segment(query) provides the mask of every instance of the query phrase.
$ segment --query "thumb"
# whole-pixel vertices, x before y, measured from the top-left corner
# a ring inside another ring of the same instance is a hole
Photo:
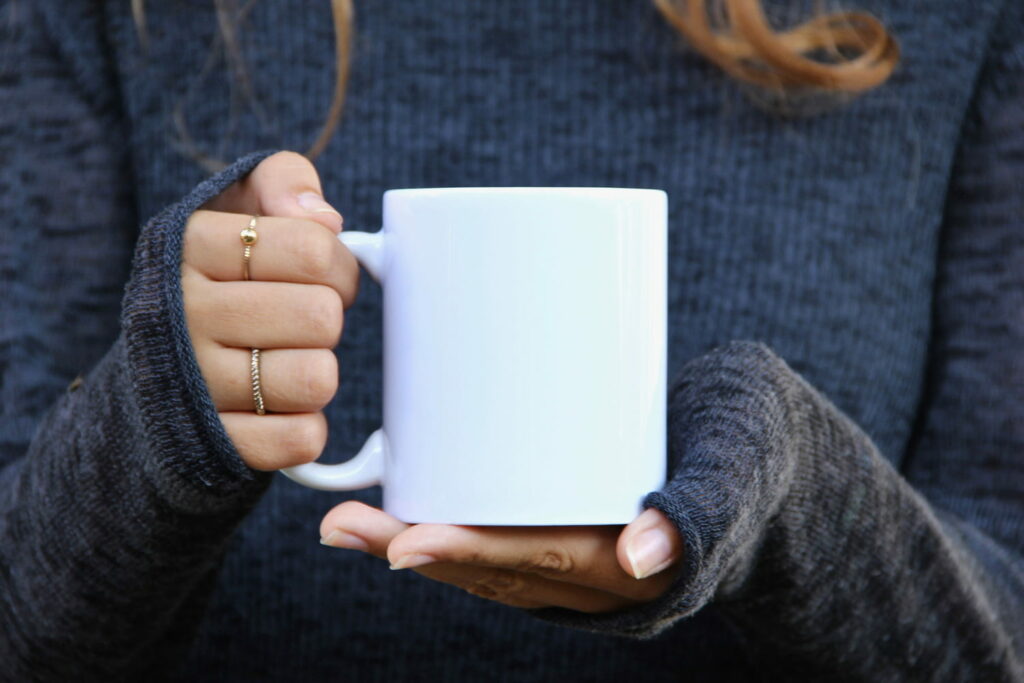
[[[269,216],[306,218],[318,222],[336,233],[341,232],[343,220],[341,214],[324,200],[318,173],[310,160],[296,152],[282,151],[267,157],[243,180],[233,185],[207,207],[213,210]]]
[[[678,562],[682,553],[682,543],[678,532],[672,523],[659,510],[651,508],[641,514],[620,533],[616,549],[618,562],[625,572],[640,580],[663,571]]]

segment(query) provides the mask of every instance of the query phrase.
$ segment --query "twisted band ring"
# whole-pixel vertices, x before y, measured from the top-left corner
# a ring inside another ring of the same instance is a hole
[[[257,415],[265,415],[264,403],[261,386],[260,369],[260,362],[261,350],[254,347],[251,351],[251,356],[250,371],[254,408]]]

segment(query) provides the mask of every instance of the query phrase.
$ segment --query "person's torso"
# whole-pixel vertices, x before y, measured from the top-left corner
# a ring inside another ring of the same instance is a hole
[[[647,1],[401,2],[357,2],[355,38],[342,124],[317,163],[328,199],[344,213],[346,228],[372,229],[379,225],[382,191],[396,187],[549,185],[663,188],[669,195],[669,380],[686,360],[733,338],[763,340],[864,428],[897,467],[909,442],[923,387],[938,236],[947,181],[959,128],[983,51],[993,9],[945,0],[910,10],[876,0],[855,3],[879,16],[900,42],[904,59],[891,81],[876,91],[817,115],[789,117],[755,106],[738,85],[690,51]],[[281,477],[234,538],[211,606],[183,678],[187,680],[620,680],[639,671],[649,681],[753,675],[736,639],[711,609],[651,642],[623,641],[550,626],[519,611],[491,604],[362,555],[323,547],[317,541],[318,521],[331,506],[350,496],[306,490]],[[238,37],[252,96],[226,70],[211,2],[146,3],[149,52],[143,60],[127,2],[111,8],[107,19],[129,125],[140,215],[147,216],[179,197],[206,173],[183,152],[183,131],[201,151],[228,160],[255,148],[306,148],[326,117],[334,79],[334,38],[328,3],[256,1],[245,14]],[[358,302],[348,312],[338,353],[342,388],[327,412],[332,432],[323,461],[344,461],[381,421],[381,319],[379,286],[364,277]],[[352,496],[379,505],[379,490]]]

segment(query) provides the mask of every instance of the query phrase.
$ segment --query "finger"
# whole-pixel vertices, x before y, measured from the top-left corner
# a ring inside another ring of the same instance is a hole
[[[638,579],[656,576],[670,567],[678,564],[682,554],[682,542],[678,531],[671,521],[659,510],[652,508],[646,510],[623,530],[616,545],[616,553],[619,564],[623,570]]]
[[[563,582],[567,582],[632,599],[649,600],[662,593],[667,584],[664,580],[639,581],[623,571],[616,558],[615,546],[621,526],[537,527],[474,527],[428,524],[421,524],[412,527],[395,538],[388,550],[388,556],[393,566],[402,568],[421,566],[428,562],[446,562],[516,570]]]
[[[183,276],[189,290],[186,308],[187,323],[193,337],[211,339],[224,346],[240,348],[333,348],[341,337],[344,313],[341,299],[335,291],[325,286],[287,283],[249,282],[197,282],[193,279],[201,276],[186,272]]]
[[[319,457],[325,446],[328,432],[326,419],[322,413],[279,415],[257,415],[253,412],[223,412],[218,414],[226,431],[242,458],[254,470],[270,471],[310,462]]]
[[[358,288],[359,268],[354,256],[337,238],[335,233],[308,219],[261,216],[257,222],[258,240],[251,250],[249,264],[250,279],[254,280],[327,285],[339,293],[347,308],[354,300]],[[242,244],[239,237],[240,231],[249,225],[249,215],[199,210],[191,215],[186,226],[183,255],[184,261],[210,279],[221,281],[243,280]]]
[[[394,566],[410,566],[408,558],[420,555],[442,562],[451,562],[512,569],[539,574],[555,578],[572,574],[581,581],[588,575],[603,572],[623,574],[613,557],[608,562],[608,549],[612,548],[618,533],[617,527],[598,526],[588,527],[482,527],[428,524],[419,524],[394,541],[389,549],[389,558]]]
[[[305,157],[295,152],[285,151],[267,157],[248,175],[206,204],[204,208],[220,211],[266,216],[303,217],[317,222],[335,233],[340,232],[343,220],[341,214],[324,200],[319,176],[313,164]]]
[[[370,553],[382,559],[386,559],[388,546],[392,539],[410,526],[380,510],[356,501],[347,501],[335,507],[326,514],[320,525],[321,543],[335,547],[362,550]]]
[[[597,613],[618,610],[636,604],[631,600],[595,589],[546,578],[535,574],[500,568],[480,567],[470,565],[442,563],[420,567],[414,571],[435,580],[456,586],[476,596],[511,606],[523,608],[558,607],[589,613]]]
[[[332,400],[338,388],[338,367],[336,355],[330,349],[275,349],[262,352],[260,356],[260,385],[265,408],[268,412],[283,413],[303,413],[319,411]],[[195,350],[217,411],[248,411],[254,409],[251,375],[251,352],[247,350],[209,345]]]

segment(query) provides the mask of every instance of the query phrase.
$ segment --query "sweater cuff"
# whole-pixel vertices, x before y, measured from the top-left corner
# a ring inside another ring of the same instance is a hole
[[[152,457],[160,460],[151,464],[156,483],[176,506],[196,512],[209,511],[230,506],[238,497],[248,497],[256,489],[264,489],[270,475],[250,469],[242,460],[223,427],[206,386],[193,351],[184,312],[181,284],[181,262],[186,221],[195,210],[245,176],[273,150],[250,153],[201,183],[178,202],[165,208],[145,225],[138,240],[132,271],[123,303],[122,328],[126,342],[129,378],[143,419]]]
[[[654,637],[680,618],[691,616],[747,575],[767,528],[791,488],[798,452],[793,420],[807,412],[804,382],[765,345],[753,342],[732,342],[688,363],[675,380],[669,399],[668,442],[673,474],[663,489],[647,495],[643,507],[659,509],[673,524],[681,537],[682,553],[675,580],[659,599],[613,613],[587,614],[561,609],[537,609],[534,613],[543,619],[586,630],[638,638]]]

